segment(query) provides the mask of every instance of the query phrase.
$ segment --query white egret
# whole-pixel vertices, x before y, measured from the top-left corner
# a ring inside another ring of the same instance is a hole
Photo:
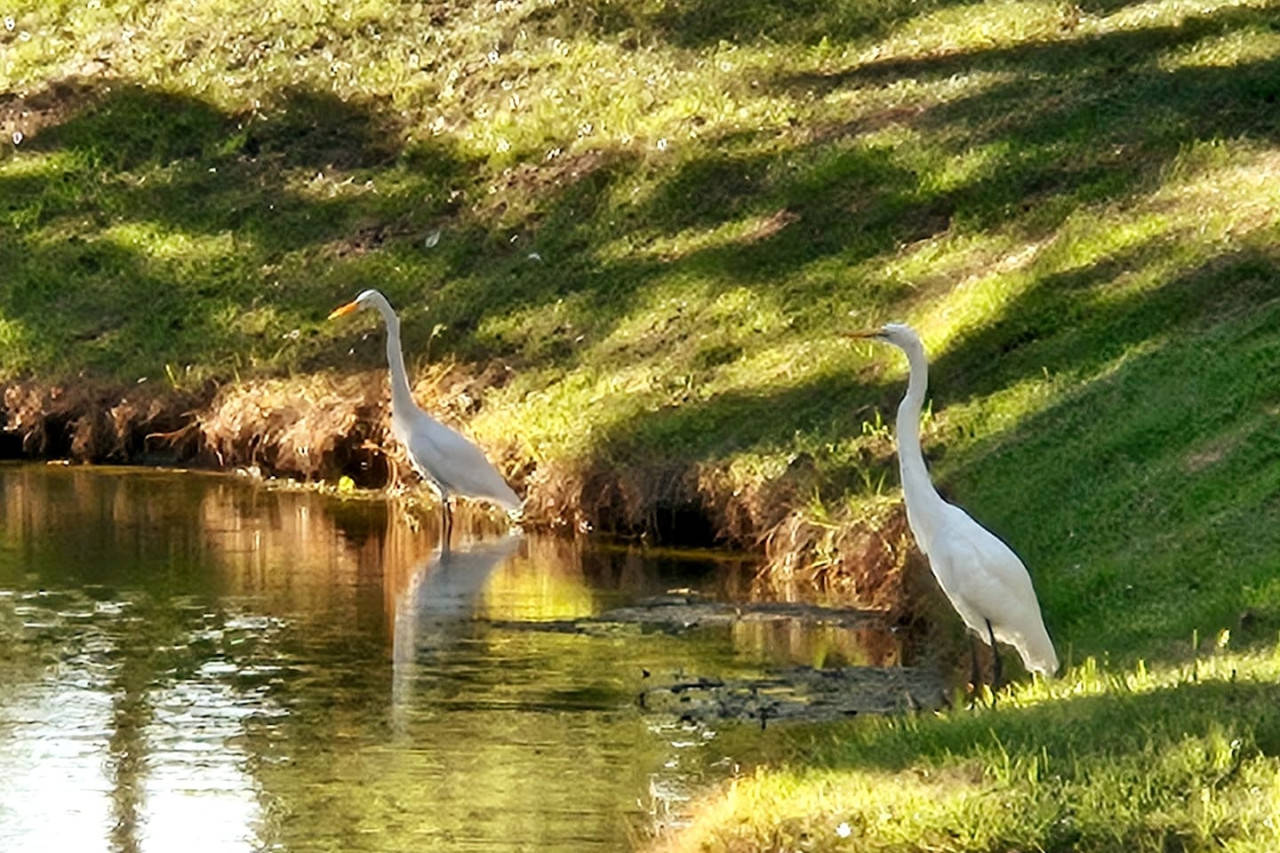
[[[896,429],[901,479],[909,526],[920,548],[926,556],[937,582],[970,631],[993,648],[993,691],[999,689],[1000,661],[995,643],[999,641],[1014,646],[1027,669],[1048,676],[1056,672],[1059,664],[1026,567],[1012,549],[960,508],[943,500],[931,481],[920,445],[919,422],[927,386],[927,358],[919,335],[908,325],[888,324],[879,329],[855,333],[851,336],[878,340],[895,345],[906,354],[909,365],[908,389],[897,410]],[[976,647],[973,648],[974,689],[978,688]]]
[[[356,299],[330,312],[328,319],[333,319],[363,308],[374,308],[382,315],[386,328],[386,348],[391,384],[391,431],[404,447],[412,465],[422,478],[431,484],[439,495],[443,514],[443,542],[448,545],[452,523],[451,499],[455,495],[491,501],[510,513],[520,509],[521,501],[478,447],[458,432],[434,419],[414,403],[407,377],[400,338],[400,322],[388,300],[378,290],[368,289],[359,294]]]

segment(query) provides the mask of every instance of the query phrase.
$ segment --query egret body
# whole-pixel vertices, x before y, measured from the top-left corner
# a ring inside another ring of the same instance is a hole
[[[993,689],[999,688],[1000,666],[994,643],[999,641],[1015,647],[1027,669],[1048,677],[1057,671],[1059,663],[1045,626],[1033,585],[1024,564],[1008,545],[975,521],[966,511],[943,500],[931,481],[920,445],[919,422],[927,386],[927,358],[921,339],[910,326],[889,323],[880,329],[855,335],[891,343],[904,351],[909,363],[908,389],[897,411],[896,432],[901,478],[908,524],[941,589],[971,632],[993,648]]]
[[[451,500],[454,495],[490,501],[511,513],[519,509],[521,501],[478,447],[458,432],[436,420],[415,404],[407,377],[400,338],[400,322],[388,300],[378,290],[368,289],[359,294],[356,299],[337,308],[328,317],[332,319],[365,308],[373,308],[381,314],[386,328],[386,348],[391,388],[391,431],[404,447],[411,464],[421,477],[434,487],[442,502],[444,543],[448,544],[452,521]]]

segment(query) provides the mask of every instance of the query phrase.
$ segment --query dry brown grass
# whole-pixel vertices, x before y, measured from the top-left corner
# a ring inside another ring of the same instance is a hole
[[[389,430],[389,395],[383,370],[344,375],[326,374],[246,381],[184,393],[167,386],[48,385],[35,382],[14,383],[4,390],[1,413],[5,431],[19,438],[22,455],[65,458],[80,462],[174,462],[317,482],[351,476],[360,486],[398,490],[417,481]],[[913,549],[900,506],[888,503],[882,516],[819,522],[799,507],[814,487],[812,466],[797,465],[781,477],[743,485],[716,465],[674,465],[652,468],[620,467],[600,461],[579,463],[524,460],[513,443],[484,449],[526,500],[524,518],[530,527],[573,533],[592,531],[669,540],[676,533],[685,545],[725,544],[764,554],[757,585],[771,595],[790,598],[802,590],[822,589],[857,607],[883,610],[897,620],[911,621],[919,608],[908,567]],[[482,405],[486,391],[506,381],[501,365],[471,372],[450,363],[431,366],[415,385],[415,396],[436,416],[460,429]]]
[[[387,472],[389,465],[377,462],[383,448],[392,444],[386,428],[386,393],[381,377],[366,373],[340,377],[322,374],[301,378],[260,380],[224,386],[196,418],[202,450],[212,455],[219,467],[237,466],[252,467],[266,472],[312,480],[353,469]]]
[[[184,425],[199,396],[147,385],[128,387],[88,382],[72,386],[25,381],[10,384],[4,389],[0,414],[3,430],[18,437],[23,455],[68,458],[80,461],[116,462],[141,461],[160,447],[154,438],[158,434],[167,433],[169,448],[184,455],[191,451]]]

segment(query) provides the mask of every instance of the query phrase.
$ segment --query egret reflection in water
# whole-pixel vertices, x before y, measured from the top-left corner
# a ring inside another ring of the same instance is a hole
[[[475,615],[481,593],[496,569],[515,553],[523,537],[518,534],[510,534],[495,541],[481,542],[461,548],[442,548],[432,556],[419,562],[410,570],[408,581],[397,597],[393,617],[393,640],[392,649],[393,671],[392,696],[397,722],[403,722],[403,711],[412,698],[412,686],[419,660],[433,652],[449,647]]]

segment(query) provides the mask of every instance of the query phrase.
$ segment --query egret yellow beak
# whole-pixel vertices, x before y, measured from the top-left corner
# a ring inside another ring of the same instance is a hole
[[[328,315],[327,319],[331,320],[351,313],[359,309],[360,305],[356,301],[352,301],[335,309]]]

